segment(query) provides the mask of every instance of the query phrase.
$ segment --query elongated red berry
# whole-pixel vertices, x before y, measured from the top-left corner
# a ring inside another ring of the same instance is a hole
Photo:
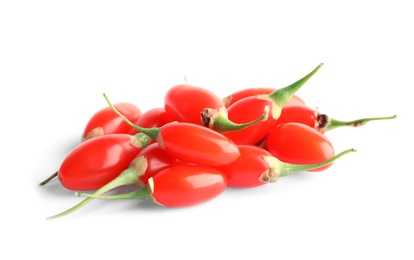
[[[108,183],[120,174],[141,151],[146,146],[149,144],[150,140],[147,136],[140,134],[134,136],[127,134],[112,134],[96,137],[80,144],[71,151],[65,158],[56,174],[59,180],[64,187],[70,190],[96,190]]]
[[[225,175],[216,168],[196,165],[191,165],[180,164],[167,168],[160,172],[151,179],[149,179],[149,185],[154,201],[166,207],[181,207],[198,205],[214,198],[223,193],[227,186],[227,180]]]
[[[131,127],[120,118],[116,115],[110,107],[105,107],[97,112],[90,118],[85,127],[82,136],[82,141],[84,141],[100,135],[118,133],[130,133]],[[142,114],[141,110],[135,105],[131,103],[119,103],[114,105],[125,117],[134,122],[138,120],[138,119]]]
[[[187,84],[180,84],[172,87],[167,91],[164,97],[164,108],[167,114],[175,121],[191,123],[195,124],[200,125],[202,124],[200,114],[206,107],[212,107],[218,109],[223,106],[222,100],[214,93],[207,89]]]
[[[316,129],[304,124],[293,122],[279,125],[272,130],[268,135],[265,142],[267,150],[275,157],[284,162],[294,164],[311,164],[320,163],[329,159],[335,156],[335,151],[333,146],[329,139],[323,134],[316,130]],[[332,165],[330,164],[323,167],[311,170],[309,171],[321,171],[328,168]]]

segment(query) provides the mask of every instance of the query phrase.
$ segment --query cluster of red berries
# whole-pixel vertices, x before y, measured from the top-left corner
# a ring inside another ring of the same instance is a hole
[[[224,98],[220,98],[210,90],[186,84],[177,85],[169,89],[165,94],[163,107],[157,107],[142,113],[138,106],[130,103],[122,103],[112,104],[104,93],[108,106],[95,113],[86,125],[82,138],[82,142],[69,153],[62,163],[58,171],[40,184],[44,185],[56,177],[65,188],[76,191],[75,195],[85,197],[79,204],[50,218],[64,216],[80,208],[93,199],[122,199],[127,198],[150,199],[159,204],[168,207],[192,206],[212,199],[221,194],[227,187],[248,188],[275,182],[279,177],[300,171],[325,171],[337,159],[345,154],[356,150],[349,149],[336,154],[330,141],[323,133],[335,128],[345,126],[360,126],[369,121],[395,118],[395,116],[388,117],[366,118],[350,121],[339,121],[308,107],[296,93],[320,68],[321,64],[311,72],[291,85],[280,89],[268,88],[253,88],[243,89]],[[131,192],[112,195],[104,195],[109,191],[124,185],[135,185],[136,189]]]

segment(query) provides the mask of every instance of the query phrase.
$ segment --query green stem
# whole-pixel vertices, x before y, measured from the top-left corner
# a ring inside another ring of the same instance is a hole
[[[73,207],[67,210],[55,215],[51,216],[50,216],[46,219],[55,219],[61,217],[62,217],[71,213],[82,207],[87,204],[94,199],[92,198],[87,198],[85,199]]]
[[[290,85],[283,88],[278,89],[271,93],[266,95],[260,95],[260,98],[268,100],[274,103],[272,110],[272,114],[273,118],[277,119],[280,116],[282,108],[286,105],[300,88],[323,66],[323,63],[321,63],[313,70],[308,74],[302,78]]]
[[[223,133],[239,130],[243,129],[252,125],[258,122],[265,121],[268,119],[269,110],[269,106],[266,106],[262,115],[258,118],[249,122],[245,123],[235,123],[228,119],[226,108],[224,106],[218,111],[211,109],[207,108],[201,113],[202,123],[203,125],[211,128],[218,132]]]
[[[262,157],[269,166],[269,172],[259,177],[261,180],[267,182],[275,182],[279,177],[286,176],[292,173],[297,172],[311,170],[319,168],[327,165],[332,163],[336,160],[348,153],[358,151],[353,148],[346,150],[323,162],[314,164],[292,164],[283,162],[273,156],[268,156]]]
[[[352,152],[356,152],[357,150],[353,148],[346,150],[325,161],[321,163],[313,164],[296,164],[282,163],[283,165],[280,172],[280,176],[286,176],[292,173],[301,171],[305,171],[319,168],[327,165],[332,163],[336,160],[348,153]]]
[[[131,145],[140,149],[142,149],[149,145],[151,142],[151,138],[147,135],[143,133],[139,133],[131,137]],[[40,183],[38,184],[41,186],[42,186],[46,184],[59,175],[57,170],[56,172]]]
[[[319,124],[318,128],[323,129],[324,132],[327,131],[340,127],[346,126],[353,127],[358,127],[364,125],[368,122],[370,121],[381,120],[387,120],[396,118],[397,116],[395,115],[387,117],[379,117],[363,118],[355,120],[349,121],[341,121],[328,117],[326,119],[322,119],[322,118],[327,115],[322,114],[318,116],[318,122],[327,122],[325,125],[321,124]]]
[[[116,200],[121,199],[138,199],[147,200],[152,198],[151,194],[152,194],[150,189],[148,185],[144,185],[146,186],[143,186],[137,190],[129,193],[113,195],[107,196],[95,194],[83,193],[76,193],[75,195],[77,196],[90,198],[97,199]]]
[[[129,120],[117,110],[109,100],[109,99],[105,93],[103,93],[103,95],[106,100],[108,104],[115,113],[122,118],[125,122],[136,130],[149,136],[151,139],[156,140],[159,134],[160,130],[160,128],[144,128],[136,125]]]
[[[41,186],[45,185],[46,184],[56,177],[58,176],[58,171],[56,171],[56,172],[40,183],[38,184]]]
[[[146,171],[147,167],[147,159],[143,156],[139,156],[131,162],[130,166],[125,170],[117,177],[110,182],[98,189],[93,194],[97,196],[115,188],[126,185],[130,185],[137,184],[139,180],[139,176],[140,176]],[[85,199],[76,205],[70,208],[65,211],[60,213],[53,216],[48,217],[48,219],[52,219],[60,217],[65,216],[79,209],[94,199],[90,197]]]

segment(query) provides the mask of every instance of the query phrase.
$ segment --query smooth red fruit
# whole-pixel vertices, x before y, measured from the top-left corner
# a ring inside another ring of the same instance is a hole
[[[191,165],[179,164],[165,169],[157,174],[149,180],[149,185],[154,201],[166,207],[176,207],[193,206],[210,200],[223,193],[227,186],[226,176],[216,168],[196,165]]]
[[[148,110],[141,115],[135,123],[135,124],[146,128],[159,127],[160,127],[166,124],[174,121],[165,110],[163,107],[157,107]],[[130,127],[131,129],[130,134],[135,134],[139,132],[139,131]]]
[[[202,124],[200,114],[203,109],[208,108],[218,109],[223,106],[222,100],[215,94],[211,91],[207,89],[199,87],[186,84],[181,84],[171,87],[166,93],[164,97],[164,106],[165,110],[170,116],[174,121],[185,122],[201,125]]]
[[[231,106],[227,108],[228,115],[228,119],[236,123],[243,123],[248,122],[255,119],[259,117],[263,114],[263,110],[266,106],[271,108],[273,105],[272,101],[261,99],[256,96],[250,96],[242,99],[238,101]],[[255,144],[261,140],[267,135],[270,130],[276,126],[276,119],[271,116],[269,116],[266,120],[254,123],[255,124],[240,130],[227,132],[223,133],[223,135],[230,139],[235,143],[239,145],[242,144]]]
[[[290,123],[287,123],[276,126],[268,135],[266,139],[266,149],[274,156],[283,162],[294,164],[311,164],[320,163],[329,159],[335,156],[335,152],[333,146],[327,137],[310,126],[299,123],[294,122]],[[308,171],[321,171],[329,168],[332,164],[329,165]]]
[[[90,118],[85,127],[84,131],[82,135],[82,141],[88,140],[94,137],[108,134],[121,133],[130,133],[131,127],[126,123],[117,115],[114,112],[110,107],[106,107],[96,112],[91,118]],[[125,116],[125,117],[134,122],[138,120],[142,113],[140,109],[135,105],[131,103],[118,103],[113,106]]]
[[[69,153],[62,163],[58,171],[57,176],[62,185],[69,190],[93,190],[97,189],[111,181],[127,168],[130,163],[140,152],[143,147],[148,144],[150,140],[142,135],[146,141],[136,143],[136,137],[128,134],[113,134],[96,137],[80,144]]]
[[[165,125],[159,129],[159,133],[155,139],[163,150],[172,156],[182,161],[201,165],[216,166],[227,164],[237,159],[240,154],[237,145],[225,136],[211,129],[198,125],[190,123],[184,123],[174,122]]]
[[[301,123],[310,126],[310,127],[318,129],[318,117],[319,113],[317,111],[306,106],[290,106],[288,107],[284,107],[280,116],[277,120],[277,124],[281,124],[293,122]]]
[[[239,100],[246,97],[261,95],[265,94],[269,94],[275,91],[276,90],[275,88],[257,87],[255,88],[248,88],[242,89],[233,93],[222,99],[225,106],[225,107],[229,107],[230,106]],[[291,99],[285,106],[298,105],[305,105],[305,101],[298,96],[297,95],[293,95]]]
[[[221,170],[227,176],[228,186],[230,187],[243,188],[247,188],[260,186],[267,183],[260,180],[261,176],[270,170],[269,166],[263,158],[263,157],[268,156],[272,156],[269,152],[262,148],[252,145],[239,145],[240,157],[236,160],[228,165],[218,166],[217,169]]]

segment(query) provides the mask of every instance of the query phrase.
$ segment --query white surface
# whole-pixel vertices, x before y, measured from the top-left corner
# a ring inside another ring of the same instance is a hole
[[[413,219],[412,118],[412,81],[413,65],[412,12],[408,1],[348,1],[340,4],[329,1],[289,1],[289,5],[260,1],[211,1],[200,3],[193,1],[113,1],[1,1],[0,6],[0,74],[2,123],[0,128],[2,185],[0,233],[3,240],[1,259],[19,259],[27,255],[44,259],[126,259],[135,258],[168,259],[358,259],[413,259],[414,226]],[[193,208],[169,209],[138,201],[94,201],[70,216],[50,221],[45,219],[81,201],[55,182],[41,188],[37,184],[56,170],[67,153],[78,143],[86,121],[96,110],[106,106],[102,93],[106,92],[113,102],[135,102],[143,111],[163,104],[163,95],[168,88],[187,79],[189,83],[211,89],[221,97],[244,87],[261,86],[282,87],[293,82],[313,69],[322,61],[326,65],[297,93],[309,104],[337,119],[348,120],[362,117],[398,115],[396,120],[372,122],[359,129],[338,129],[328,133],[337,151],[353,147],[359,150],[339,160],[327,172],[291,175],[274,184],[247,190],[229,190],[213,201]]]

